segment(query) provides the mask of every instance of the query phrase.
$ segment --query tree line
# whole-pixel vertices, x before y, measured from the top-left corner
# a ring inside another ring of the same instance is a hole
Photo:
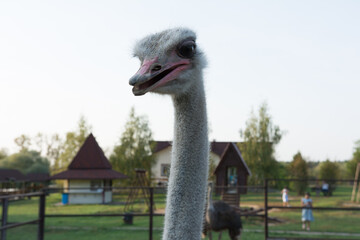
[[[16,169],[26,174],[31,173],[57,173],[66,169],[68,165],[75,155],[83,143],[90,132],[92,128],[86,122],[85,118],[81,116],[76,130],[67,132],[64,139],[58,133],[49,136],[39,133],[33,137],[23,134],[13,140],[18,148],[18,152],[9,155],[5,149],[0,150],[0,168],[5,168]]]
[[[310,179],[350,178],[354,177],[357,164],[360,160],[360,140],[355,143],[352,160],[344,161],[329,161],[317,162],[306,160],[299,151],[294,154],[292,161],[288,162],[278,161],[275,156],[275,148],[280,142],[284,133],[279,126],[274,124],[266,103],[262,103],[256,113],[252,111],[250,117],[246,122],[245,128],[240,130],[240,136],[243,141],[239,145],[243,157],[251,171],[252,175],[249,179],[249,185],[263,185],[265,178],[280,178],[287,179],[291,178]],[[17,169],[25,173],[49,173],[54,174],[65,170],[80,148],[92,130],[85,118],[81,116],[75,130],[67,132],[64,138],[57,133],[49,136],[40,133],[32,137],[25,135],[21,135],[14,140],[18,148],[18,152],[9,155],[5,150],[0,150],[0,168],[10,168]],[[121,172],[130,177],[126,180],[121,182],[122,185],[131,185],[135,179],[135,168],[146,169],[149,180],[151,179],[151,169],[156,160],[152,153],[155,147],[155,142],[152,137],[153,134],[149,126],[149,122],[146,116],[138,116],[132,107],[122,134],[113,149],[109,157],[113,169]],[[299,182],[287,187],[293,188],[301,195],[307,187],[307,182]],[[215,167],[212,159],[209,176],[211,177]],[[284,183],[278,182],[275,187],[284,187]]]
[[[9,155],[6,150],[0,149],[0,168],[17,169],[25,174],[32,173],[48,173],[55,174],[65,170],[73,159],[81,147],[92,130],[92,126],[87,123],[86,119],[82,116],[79,120],[75,130],[67,132],[63,138],[57,133],[49,136],[39,133],[35,136],[22,135],[13,140],[18,148],[18,152]],[[148,121],[145,116],[137,116],[134,108],[132,108],[123,133],[118,142],[114,147],[109,159],[113,169],[125,174],[130,178],[121,181],[121,185],[131,185],[135,178],[135,173],[134,169],[139,168],[147,170],[147,177],[151,180],[151,168],[156,161],[152,153],[155,143],[152,138],[152,131],[150,130]]]
[[[265,179],[306,179],[310,180],[323,179],[354,179],[357,164],[360,163],[360,140],[355,143],[353,155],[351,159],[346,161],[332,161],[328,159],[324,161],[310,161],[305,159],[302,155],[300,151],[294,154],[292,161],[288,162],[283,162],[277,161],[274,154],[276,145],[279,143],[284,133],[280,129],[278,126],[273,123],[272,118],[268,111],[268,107],[265,102],[259,107],[258,114],[251,112],[251,116],[247,122],[244,130],[240,130],[240,134],[243,139],[243,144],[238,144],[241,152],[253,175],[249,179],[249,185],[262,185]],[[299,194],[303,194],[308,186],[308,182],[292,182],[289,187],[296,191]],[[283,188],[288,183],[279,181],[273,187]],[[333,182],[328,183],[333,185]]]

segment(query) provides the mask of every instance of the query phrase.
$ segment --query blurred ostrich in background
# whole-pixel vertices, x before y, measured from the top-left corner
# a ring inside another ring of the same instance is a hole
[[[231,206],[226,203],[222,201],[218,201],[214,202],[212,200],[212,190],[213,186],[212,182],[209,182],[208,187],[207,205],[205,221],[203,232],[205,236],[208,234],[210,240],[212,239],[212,235],[211,231],[220,232],[218,238],[220,240],[223,230],[229,230],[229,235],[231,240],[239,240],[240,238],[242,228],[242,224],[240,216]]]

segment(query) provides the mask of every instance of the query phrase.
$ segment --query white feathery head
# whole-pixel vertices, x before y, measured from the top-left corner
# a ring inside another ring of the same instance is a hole
[[[137,73],[130,79],[129,83],[134,86],[133,91],[134,95],[142,95],[148,92],[153,92],[169,94],[179,94],[183,93],[197,81],[202,80],[202,70],[206,65],[206,59],[203,53],[196,45],[196,35],[192,30],[185,28],[173,28],[157,33],[149,35],[137,42],[134,48],[134,56],[139,58],[141,62],[141,66]]]

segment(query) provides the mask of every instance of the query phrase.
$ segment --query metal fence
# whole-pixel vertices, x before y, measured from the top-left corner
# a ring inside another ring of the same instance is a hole
[[[162,190],[165,188],[157,187],[107,187],[103,188],[97,188],[103,192],[110,190],[114,193],[117,193],[121,191],[126,192],[127,197],[126,203],[123,205],[125,210],[127,204],[133,204],[132,202],[128,202],[131,195],[134,190],[138,192],[142,191],[146,191],[146,195],[139,196],[139,199],[144,199],[148,207],[148,213],[144,213],[126,212],[120,213],[98,214],[45,214],[45,218],[71,217],[129,217],[130,214],[131,217],[149,217],[149,232],[148,239],[151,240],[153,239],[153,217],[164,216],[164,214],[154,213],[154,192],[157,190]],[[58,192],[66,192],[71,193],[71,190],[87,190],[90,188],[51,188],[43,190],[48,194],[46,195],[52,194]],[[135,201],[137,199],[132,199]]]
[[[154,213],[154,190],[162,188],[157,188],[151,187],[147,188],[133,187],[127,187],[121,188],[111,187],[110,190],[114,192],[125,191],[131,195],[132,190],[142,190],[146,189],[148,193],[146,196],[147,197],[148,209],[147,213],[127,213],[125,212],[121,213],[99,214],[45,214],[46,208],[45,203],[46,197],[52,194],[62,192],[68,192],[72,190],[85,190],[85,188],[51,188],[45,189],[41,192],[0,196],[0,200],[2,201],[2,208],[1,225],[0,229],[1,233],[1,240],[7,240],[7,229],[19,227],[30,224],[37,224],[37,240],[44,240],[44,226],[46,218],[81,217],[123,217],[131,215],[131,217],[149,217],[149,240],[153,240],[153,218],[157,216],[164,216],[164,214]],[[8,220],[8,216],[9,202],[22,200],[33,197],[39,197],[39,207],[38,218],[30,221],[23,222],[9,223]],[[103,191],[110,189],[108,188],[97,188]],[[131,202],[127,204],[132,204]]]
[[[67,192],[71,189],[58,188],[58,189],[51,188],[47,189],[43,189],[43,192],[2,196],[0,196],[2,203],[1,234],[1,240],[6,240],[6,230],[29,224],[37,224],[37,240],[44,240],[44,224],[46,218],[89,217],[124,217],[129,215],[129,212],[113,213],[85,214],[71,214],[67,213],[63,214],[46,214],[45,201],[47,196],[56,193]],[[269,231],[269,210],[274,209],[278,209],[297,210],[305,208],[293,206],[289,207],[277,206],[273,204],[269,204],[269,193],[273,190],[270,186],[270,183],[282,181],[288,182],[295,181],[307,181],[311,182],[313,180],[291,179],[266,179],[264,186],[251,187],[242,186],[237,188],[237,192],[244,188],[252,189],[251,188],[264,192],[264,214],[255,214],[251,213],[242,215],[242,217],[260,217],[264,223],[264,240],[280,240],[278,239],[297,240],[304,239],[311,240],[324,240],[324,238],[313,238],[308,236],[300,237],[284,236],[280,237],[270,236],[272,231]],[[154,193],[162,192],[165,196],[166,188],[157,188],[151,187],[147,188],[133,187],[112,187],[110,188],[114,195],[121,194],[124,208],[126,204],[131,204],[131,202],[128,203],[128,198],[133,190],[146,190],[148,194],[140,195],[138,197],[143,199],[143,204],[149,204],[146,213],[131,212],[131,217],[149,217],[148,239],[152,240],[154,227],[153,222],[153,217],[164,216],[164,213],[155,213]],[[8,220],[8,211],[9,201],[30,197],[39,197],[39,210],[37,219],[25,222],[9,223]],[[318,211],[356,211],[360,213],[360,207],[314,207],[311,209]],[[353,183],[353,180],[335,180],[339,183]],[[102,191],[109,190],[109,188],[100,188]],[[335,181],[332,179],[326,179],[325,181]],[[315,181],[323,181],[321,178]],[[227,187],[219,187],[223,189]],[[147,200],[144,199],[146,196]]]
[[[2,201],[2,210],[1,225],[0,229],[1,233],[1,240],[6,240],[7,238],[7,229],[15,228],[18,227],[30,224],[37,224],[38,226],[37,235],[37,239],[39,240],[43,240],[44,238],[44,233],[45,211],[45,193],[41,192],[35,192],[37,193],[20,194],[0,196],[0,200]],[[13,223],[9,223],[8,220],[8,213],[9,201],[11,200],[15,200],[23,198],[29,198],[31,197],[39,197],[39,207],[38,218],[30,221]]]

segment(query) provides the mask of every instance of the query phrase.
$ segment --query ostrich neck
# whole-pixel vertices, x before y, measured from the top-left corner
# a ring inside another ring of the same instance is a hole
[[[180,239],[195,240],[200,240],[205,207],[206,191],[206,187],[208,172],[208,155],[209,149],[207,125],[206,103],[204,90],[202,81],[198,81],[197,86],[194,86],[184,94],[173,96],[173,100],[175,111],[175,119],[173,148],[168,189],[167,204],[165,214],[165,222],[163,240],[176,240]]]

